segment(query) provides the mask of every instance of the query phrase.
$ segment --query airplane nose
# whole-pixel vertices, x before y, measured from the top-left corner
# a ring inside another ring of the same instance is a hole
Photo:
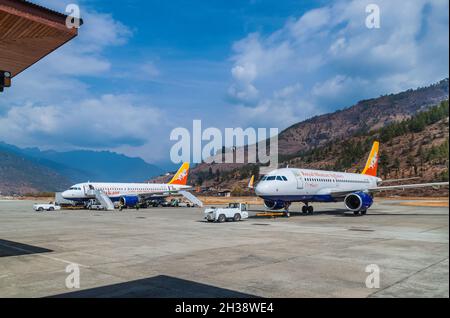
[[[255,187],[255,194],[258,195],[260,194],[260,184],[257,184]]]
[[[264,194],[267,187],[266,186],[266,185],[260,183],[256,186],[255,190],[255,194],[259,196],[259,195],[263,195]]]
[[[63,198],[67,198],[68,196],[68,191],[65,191],[61,193],[61,194]]]

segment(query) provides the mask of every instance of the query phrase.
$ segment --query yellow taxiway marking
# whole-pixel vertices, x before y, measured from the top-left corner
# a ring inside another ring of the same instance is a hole
[[[408,202],[402,202],[397,205],[405,206],[424,207],[449,207],[449,201],[412,201]]]

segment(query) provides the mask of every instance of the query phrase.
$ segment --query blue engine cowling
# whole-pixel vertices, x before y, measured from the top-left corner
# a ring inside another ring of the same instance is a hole
[[[133,207],[137,205],[139,201],[139,197],[137,196],[124,196],[119,199],[119,201],[120,205],[129,207]]]
[[[264,204],[267,209],[274,210],[279,210],[284,208],[285,207],[285,203],[282,201],[276,201],[264,200]]]
[[[346,206],[348,210],[355,211],[368,210],[366,209],[370,208],[373,203],[373,199],[369,194],[359,191],[361,192],[356,192],[348,194],[345,198],[344,200],[345,206]]]

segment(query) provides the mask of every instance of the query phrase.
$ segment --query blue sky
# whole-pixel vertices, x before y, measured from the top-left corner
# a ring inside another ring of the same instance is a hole
[[[169,161],[169,148],[174,144],[169,139],[170,131],[176,127],[192,127],[192,119],[202,119],[203,127],[277,127],[281,129],[312,116],[349,106],[362,99],[430,84],[448,76],[448,0],[384,1],[345,0],[339,1],[271,1],[267,0],[191,1],[118,1],[87,0],[78,2],[85,23],[81,28],[79,37],[14,79],[14,85],[0,97],[0,140],[20,146],[36,146],[46,149],[108,149],[158,163]],[[381,29],[367,29],[365,6],[370,3],[377,3],[381,10]],[[35,0],[40,4],[61,11],[72,1],[50,0]]]

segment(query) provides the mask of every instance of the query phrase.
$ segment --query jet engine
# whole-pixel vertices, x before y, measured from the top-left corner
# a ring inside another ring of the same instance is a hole
[[[136,206],[139,202],[139,197],[137,196],[122,196],[124,197],[120,197],[119,201],[120,205],[128,207],[132,207]]]
[[[360,191],[360,192],[351,193],[346,196],[344,200],[345,205],[347,209],[354,212],[367,210],[373,203],[373,199],[369,194]]]
[[[264,205],[267,209],[272,210],[279,210],[284,208],[285,204],[283,201],[278,201],[264,200]]]

